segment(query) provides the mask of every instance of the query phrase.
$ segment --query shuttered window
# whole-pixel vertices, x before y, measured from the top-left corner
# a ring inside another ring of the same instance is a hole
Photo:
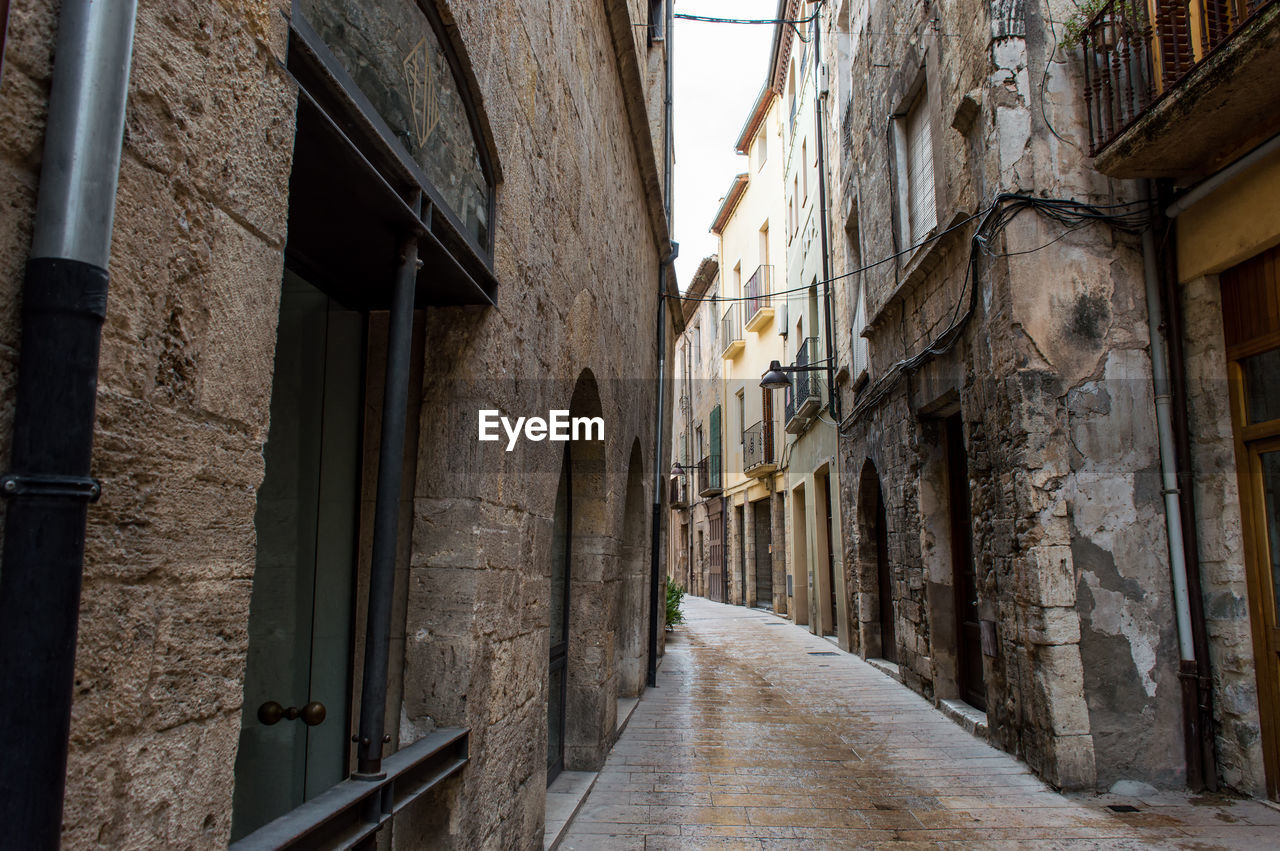
[[[908,112],[904,121],[907,152],[907,225],[908,244],[914,244],[926,236],[936,225],[936,206],[934,194],[934,168],[931,130],[928,113],[926,93],[923,89]]]

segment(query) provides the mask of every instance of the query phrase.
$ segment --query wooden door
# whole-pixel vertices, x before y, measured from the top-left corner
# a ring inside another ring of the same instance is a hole
[[[957,678],[961,698],[975,708],[986,710],[986,698],[979,617],[976,570],[972,550],[972,534],[966,454],[961,417],[957,414],[947,419],[946,425],[949,499],[952,560],[957,630]]]
[[[888,556],[887,517],[881,490],[877,481],[874,496],[874,513],[873,517],[876,552],[879,619],[881,639],[881,657],[891,662],[897,662],[895,618],[893,608],[893,585]]]
[[[1242,515],[1247,584],[1259,699],[1260,724],[1269,797],[1280,801],[1280,586],[1280,247],[1276,247],[1221,274],[1223,312]]]

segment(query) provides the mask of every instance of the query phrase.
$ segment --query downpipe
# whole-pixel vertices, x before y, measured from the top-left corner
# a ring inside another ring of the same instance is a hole
[[[60,839],[88,505],[99,496],[99,484],[90,476],[101,331],[106,312],[109,258],[136,13],[136,0],[67,0],[61,8],[31,249],[24,276],[20,356],[10,469],[0,482],[7,509],[0,588],[0,727],[7,741],[0,751],[0,818],[7,846],[36,849],[57,848]]]
[[[672,241],[668,255],[661,260],[658,272],[658,301],[656,321],[657,363],[655,440],[653,474],[654,487],[651,520],[651,539],[646,686],[656,687],[661,578],[662,498],[664,488],[663,453],[666,369],[665,347],[666,343],[667,270],[678,254],[678,245]],[[672,112],[674,0],[667,0],[665,18],[664,141],[663,164],[663,198],[669,234],[672,224]]]
[[[1198,570],[1193,575],[1189,568],[1188,542],[1183,522],[1186,515],[1178,473],[1179,455],[1174,426],[1174,386],[1171,378],[1166,335],[1178,334],[1178,328],[1165,321],[1166,311],[1161,298],[1159,265],[1154,226],[1150,225],[1142,232],[1143,274],[1153,375],[1154,395],[1167,535],[1179,652],[1179,669],[1188,787],[1193,790],[1216,789],[1216,768],[1214,756],[1207,646],[1201,607],[1196,605],[1200,594]]]

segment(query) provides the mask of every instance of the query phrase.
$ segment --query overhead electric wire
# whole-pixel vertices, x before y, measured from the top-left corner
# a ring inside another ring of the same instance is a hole
[[[982,220],[970,238],[970,252],[959,296],[949,326],[924,349],[895,363],[873,384],[839,425],[842,433],[863,415],[884,400],[899,383],[933,358],[950,350],[963,332],[974,311],[978,286],[977,264],[981,254],[992,256],[1014,256],[1044,249],[1075,230],[1095,221],[1106,222],[1123,230],[1137,232],[1147,223],[1148,214],[1145,209],[1111,213],[1105,211],[1147,203],[1140,202],[1112,205],[1091,205],[1068,199],[1048,199],[1016,194],[999,194],[982,215]],[[994,254],[987,249],[988,240],[1003,230],[1018,215],[1027,209],[1031,209],[1065,226],[1068,232],[1045,244],[1026,251]]]
[[[698,303],[705,302],[723,303],[760,300],[773,297],[805,292],[816,286],[826,285],[870,270],[891,261],[915,252],[918,248],[943,238],[993,210],[1000,202],[1000,198],[1025,198],[1049,204],[1070,204],[1082,209],[1096,211],[1095,219],[1111,221],[1115,217],[1102,211],[1127,207],[1145,207],[1146,202],[1140,201],[1106,205],[1093,205],[1059,199],[1037,199],[1032,196],[1006,195],[999,198],[991,205],[959,221],[946,229],[933,234],[903,249],[850,271],[795,288],[767,293],[757,296],[694,296],[662,294],[666,298]],[[1120,217],[1142,214],[1136,222],[1135,227],[1145,220],[1145,213],[1141,210],[1134,213],[1119,214]]]

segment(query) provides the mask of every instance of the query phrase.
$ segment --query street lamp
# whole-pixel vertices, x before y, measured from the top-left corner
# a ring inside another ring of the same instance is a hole
[[[791,384],[788,373],[811,372],[820,372],[829,370],[825,364],[831,359],[827,358],[809,365],[801,366],[792,365],[783,367],[778,360],[771,361],[769,368],[762,376],[760,386],[766,390],[786,389]]]

